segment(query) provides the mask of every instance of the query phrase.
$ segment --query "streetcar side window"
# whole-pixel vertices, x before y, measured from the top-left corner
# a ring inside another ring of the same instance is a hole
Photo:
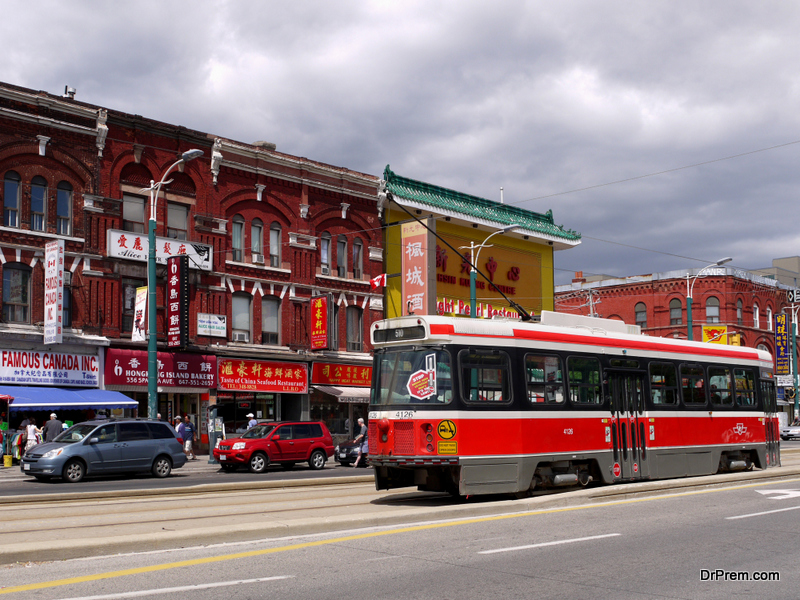
[[[755,378],[752,370],[742,369],[734,369],[734,373],[736,390],[736,406],[751,408],[756,406],[755,397]]]
[[[678,405],[678,390],[677,375],[675,365],[671,363],[660,363],[652,362],[649,366],[651,397],[653,405]]]
[[[764,406],[764,412],[771,413],[777,412],[777,402],[774,381],[768,380],[760,380],[761,395]]]
[[[595,358],[579,357],[571,356],[567,360],[570,401],[575,404],[590,405],[598,405],[602,403],[600,365],[599,360]]]
[[[527,354],[525,358],[525,364],[528,400],[532,403],[563,404],[565,400],[563,375],[561,358],[557,356],[543,356]]]
[[[702,367],[700,366],[682,364],[680,368],[681,378],[682,395],[684,404],[688,406],[698,406],[706,404],[706,387],[705,375]]]
[[[730,369],[719,367],[709,367],[708,371],[711,400],[712,404],[718,406],[733,406],[733,391],[731,373]]]
[[[481,404],[486,403],[507,403],[511,401],[511,391],[510,362],[508,354],[503,352],[475,350],[462,350],[459,354],[460,381],[463,396],[465,401]]]

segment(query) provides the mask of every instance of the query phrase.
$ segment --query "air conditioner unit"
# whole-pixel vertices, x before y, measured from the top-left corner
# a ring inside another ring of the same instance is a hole
[[[255,264],[264,264],[264,255],[260,254],[253,253],[252,256],[252,262]]]
[[[321,274],[324,275],[329,275],[330,273],[330,267],[327,265],[322,265],[321,268]]]
[[[233,341],[236,342],[248,342],[249,340],[249,334],[246,332],[233,332]]]

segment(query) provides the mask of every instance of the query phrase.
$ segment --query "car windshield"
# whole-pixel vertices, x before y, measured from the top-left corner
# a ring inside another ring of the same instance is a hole
[[[266,437],[269,433],[273,431],[275,427],[275,424],[258,424],[253,427],[249,429],[241,435],[241,438],[246,439],[258,439]]]
[[[60,434],[53,441],[57,442],[68,443],[80,442],[89,434],[96,429],[96,425],[83,424],[79,424],[73,426]]]
[[[448,404],[452,398],[452,387],[450,355],[444,351],[432,348],[428,349],[390,351],[375,357],[374,365],[377,371],[371,394],[371,405],[433,404]]]

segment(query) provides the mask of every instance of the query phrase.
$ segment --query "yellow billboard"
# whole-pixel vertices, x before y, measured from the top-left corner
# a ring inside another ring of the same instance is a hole
[[[703,342],[722,344],[728,345],[727,326],[721,325],[707,325],[702,327],[703,338]]]

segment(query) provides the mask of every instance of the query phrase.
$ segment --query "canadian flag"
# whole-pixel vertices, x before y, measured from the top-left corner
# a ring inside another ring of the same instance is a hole
[[[373,291],[381,287],[385,287],[387,280],[387,274],[384,273],[375,277],[370,280],[371,288]]]

